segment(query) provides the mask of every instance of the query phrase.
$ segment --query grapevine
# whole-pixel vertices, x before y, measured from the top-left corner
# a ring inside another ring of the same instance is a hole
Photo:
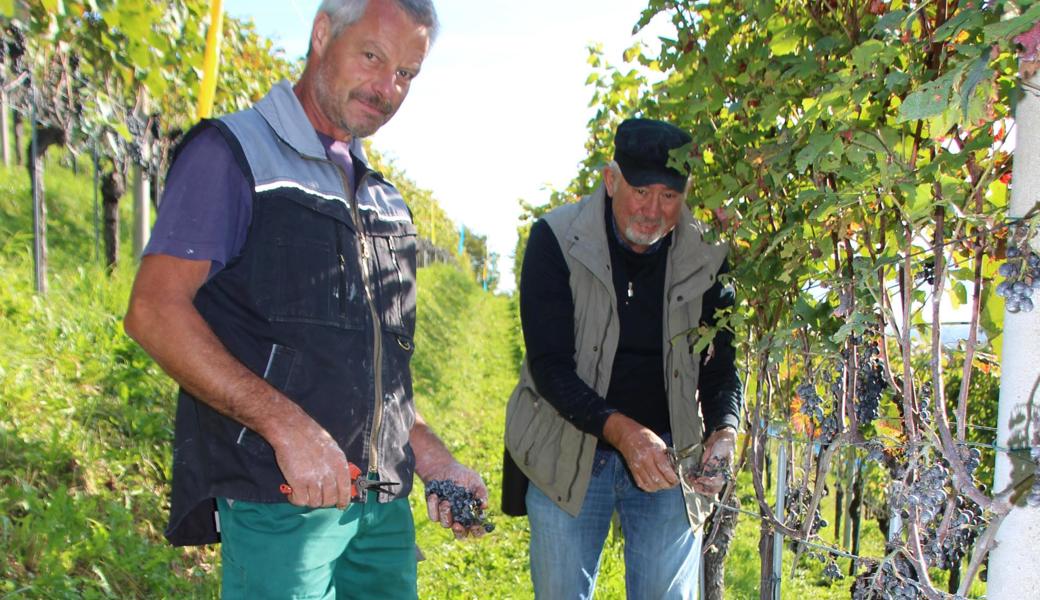
[[[1014,226],[1009,236],[1009,244],[1005,252],[1006,260],[998,269],[998,273],[1005,279],[996,287],[996,294],[1004,298],[1006,309],[1009,313],[1031,312],[1035,305],[1033,298],[1035,292],[1040,290],[1040,255],[1030,249],[1027,242],[1032,237],[1033,227]]]

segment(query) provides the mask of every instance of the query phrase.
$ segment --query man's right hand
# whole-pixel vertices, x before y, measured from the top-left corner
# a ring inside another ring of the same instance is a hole
[[[211,266],[209,261],[184,259],[158,254],[143,257],[134,285],[124,326],[129,334],[187,391],[219,412],[258,432],[275,448],[277,462],[287,483],[294,489],[288,501],[299,506],[347,506],[350,501],[350,480],[347,460],[335,440],[303,410],[232,356],[198,312],[193,301],[198,290],[207,279]]]
[[[351,502],[351,482],[348,461],[340,447],[328,432],[309,416],[300,409],[299,414],[280,423],[277,431],[268,438],[275,450],[277,463],[292,491],[287,497],[291,504],[316,508],[335,506],[344,510]]]
[[[604,438],[621,452],[638,487],[648,492],[654,492],[672,487],[678,484],[678,479],[667,454],[667,446],[657,434],[628,417],[615,412],[607,420],[604,426]]]

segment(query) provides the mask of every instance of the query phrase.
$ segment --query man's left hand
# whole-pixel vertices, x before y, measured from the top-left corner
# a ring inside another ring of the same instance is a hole
[[[486,510],[488,506],[488,494],[485,484],[478,473],[453,460],[445,466],[428,473],[423,473],[425,481],[442,480],[452,481],[470,491],[476,498],[480,500],[482,509]],[[484,526],[477,524],[466,528],[454,520],[449,502],[441,500],[436,494],[432,494],[426,498],[429,519],[438,522],[444,527],[452,529],[456,539],[463,539],[469,536],[480,537],[485,534]]]
[[[719,467],[724,466],[727,470],[731,469],[735,452],[736,432],[732,427],[724,427],[713,432],[705,443],[705,449],[702,457],[701,466],[701,471],[717,471]],[[703,495],[712,497],[718,494],[724,487],[726,480],[725,476],[721,473],[712,477],[699,476],[691,482],[695,491]]]

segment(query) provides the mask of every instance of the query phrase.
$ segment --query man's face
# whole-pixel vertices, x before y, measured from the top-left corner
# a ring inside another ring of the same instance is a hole
[[[392,0],[370,0],[362,19],[344,28],[336,38],[331,37],[331,23],[328,15],[320,14],[316,17],[312,39],[312,60],[319,60],[314,83],[314,99],[323,115],[336,130],[330,133],[360,138],[373,134],[395,114],[407,95],[411,81],[417,76],[430,45],[429,28],[416,23]]]
[[[684,195],[662,184],[652,184],[645,186],[631,186],[619,173],[608,167],[604,172],[605,183],[612,196],[612,206],[613,214],[618,230],[631,248],[637,252],[645,252],[647,248],[667,235],[674,227],[678,221]]]

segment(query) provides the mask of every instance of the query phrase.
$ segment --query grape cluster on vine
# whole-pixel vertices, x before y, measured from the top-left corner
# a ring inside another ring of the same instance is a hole
[[[823,400],[819,395],[812,383],[805,382],[795,390],[802,401],[799,411],[810,418],[818,425],[819,439],[825,444],[829,442],[840,433],[840,425],[837,418],[833,413],[827,415],[823,406]]]
[[[1032,251],[1028,244],[1028,235],[1020,228],[1014,228],[1008,240],[1019,240],[1016,244],[1010,241],[1006,253],[1006,260],[998,269],[998,273],[1006,279],[996,287],[996,294],[1004,298],[1006,310],[1011,313],[1030,312],[1034,309],[1033,293],[1040,289],[1040,255]]]
[[[866,460],[874,462],[883,463],[885,460],[884,445],[880,440],[872,439],[865,443],[864,448],[867,453]]]
[[[924,382],[921,387],[917,396],[918,400],[918,415],[922,424],[927,425],[931,424],[932,420],[932,404],[931,400],[933,392],[932,382]]]
[[[867,570],[856,577],[852,587],[852,600],[920,600],[926,597],[912,566],[905,558],[898,554],[891,559],[880,563],[869,561]]]
[[[931,465],[921,473],[902,499],[902,505],[899,512],[905,520],[911,517],[912,509],[916,509],[922,525],[926,525],[942,512],[945,507],[947,496],[945,487],[950,475],[946,466],[941,463],[936,463]]]
[[[856,381],[856,414],[861,425],[868,424],[877,419],[880,414],[880,401],[883,394],[888,387],[888,383],[884,376],[884,369],[880,357],[879,343],[875,341],[864,344],[857,361],[858,371]]]
[[[915,278],[918,283],[926,283],[931,286],[935,286],[935,265],[934,260],[926,260],[921,265],[921,267]]]
[[[785,508],[786,514],[785,521],[789,523],[796,523],[793,528],[798,529],[802,529],[808,508],[808,504],[811,500],[813,494],[807,493],[803,493],[803,490],[791,488],[787,492],[785,499]],[[809,537],[811,538],[817,535],[820,530],[828,526],[828,522],[821,513],[819,503],[817,503],[816,509],[812,517],[812,523],[809,530]]]
[[[827,564],[822,573],[825,578],[832,580],[841,579],[844,575],[836,561],[832,560]]]
[[[489,533],[493,531],[495,527],[487,518],[481,502],[471,491],[450,480],[432,480],[426,484],[425,491],[427,499],[432,495],[436,495],[440,501],[445,501],[450,504],[454,522],[468,528],[474,526],[482,526],[485,531]]]
[[[823,402],[812,383],[805,382],[796,389],[796,393],[801,400],[800,412],[818,422],[822,422],[824,415]]]
[[[980,507],[962,498],[957,498],[957,505],[944,531],[940,529],[938,522],[926,530],[923,548],[926,560],[930,565],[949,570],[960,564],[970,548],[986,525]]]
[[[1031,457],[1035,464],[1034,479],[1027,501],[1029,505],[1034,508],[1040,508],[1040,447],[1032,447],[1030,451]]]

